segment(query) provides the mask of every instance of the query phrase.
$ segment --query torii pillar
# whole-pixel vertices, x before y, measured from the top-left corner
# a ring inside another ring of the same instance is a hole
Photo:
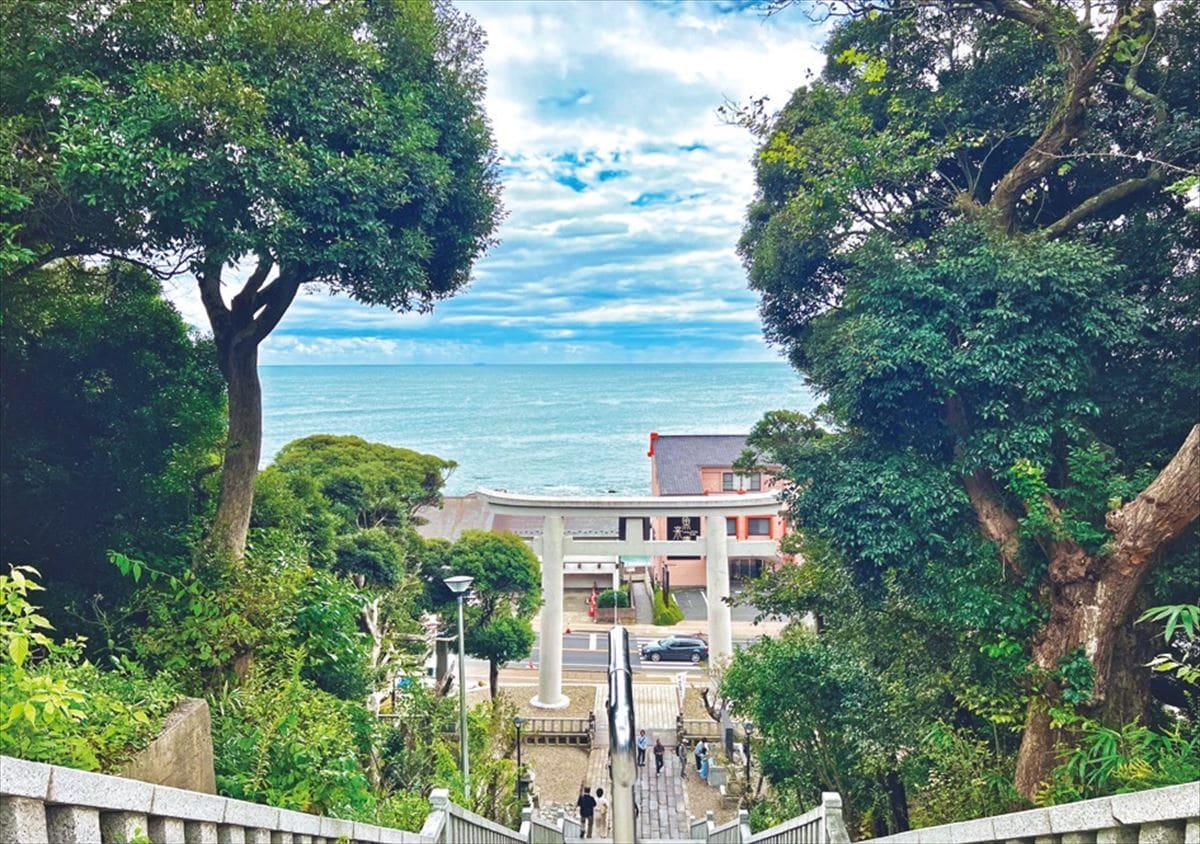
[[[563,516],[550,514],[544,517],[541,554],[543,605],[541,609],[540,634],[539,691],[530,703],[536,707],[550,709],[566,708],[570,700],[562,693],[562,638],[564,633],[563,612],[564,538]]]
[[[733,654],[731,623],[731,607],[726,601],[730,594],[728,550],[726,532],[726,517],[722,514],[706,515],[705,526],[706,582],[708,597],[708,629],[710,665],[727,661]]]

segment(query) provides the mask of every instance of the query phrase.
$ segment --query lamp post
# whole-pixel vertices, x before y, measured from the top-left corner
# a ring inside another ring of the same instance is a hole
[[[747,802],[750,798],[751,784],[751,739],[753,728],[753,723],[749,721],[744,722],[745,740],[745,754],[746,782],[746,788]]]
[[[463,605],[464,597],[474,578],[464,575],[458,575],[445,578],[444,583],[457,596],[458,612],[458,649],[461,762],[464,786],[464,795],[469,805],[470,801],[468,738],[466,704],[465,664],[464,615]]]
[[[518,715],[512,719],[516,729],[517,773],[517,797],[523,805],[526,791],[526,779],[522,763],[521,730],[525,720],[522,716]]]

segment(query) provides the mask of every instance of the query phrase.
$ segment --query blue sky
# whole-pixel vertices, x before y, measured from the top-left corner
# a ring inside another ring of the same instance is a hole
[[[765,18],[745,2],[522,2],[459,2],[487,30],[488,112],[500,150],[507,216],[500,230],[501,243],[476,265],[472,286],[426,315],[397,314],[319,293],[300,296],[262,349],[262,363],[503,363],[767,361],[780,359],[763,341],[754,299],[734,249],[753,188],[752,140],[744,130],[720,123],[715,110],[724,101],[766,95],[777,108],[819,63],[820,32],[798,9]],[[193,287],[181,280],[167,290],[190,322],[206,327]]]

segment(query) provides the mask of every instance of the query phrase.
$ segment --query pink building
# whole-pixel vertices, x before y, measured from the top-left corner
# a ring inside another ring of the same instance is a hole
[[[651,433],[648,455],[651,459],[651,491],[653,496],[680,496],[684,495],[729,496],[776,489],[781,482],[776,476],[779,467],[771,467],[766,471],[745,475],[734,472],[733,465],[747,445],[745,435],[662,435]],[[726,518],[726,535],[742,540],[779,540],[786,531],[786,520],[777,516],[739,516]],[[705,586],[706,580],[704,560],[695,556],[667,555],[652,558],[656,578],[663,579],[665,569],[669,567],[671,584],[677,586]],[[667,540],[686,540],[704,536],[703,520],[698,515],[651,519],[653,538]],[[777,553],[769,557],[730,557],[730,580],[757,576],[766,567],[775,567],[782,559]]]

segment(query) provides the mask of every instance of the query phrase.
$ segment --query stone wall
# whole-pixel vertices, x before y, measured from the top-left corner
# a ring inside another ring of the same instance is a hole
[[[216,794],[210,711],[207,703],[204,699],[189,698],[182,701],[167,717],[160,735],[119,772],[120,776],[155,784],[209,794]]]

